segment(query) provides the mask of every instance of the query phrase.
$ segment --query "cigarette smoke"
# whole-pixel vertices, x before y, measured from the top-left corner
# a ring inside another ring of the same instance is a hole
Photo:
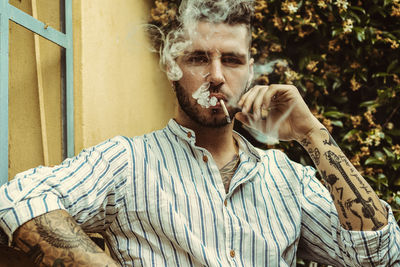
[[[243,3],[248,3],[252,4],[255,0],[182,0],[179,10],[178,22],[180,26],[165,35],[159,29],[161,46],[159,50],[160,58],[160,66],[166,73],[168,78],[172,81],[179,81],[182,77],[183,73],[176,61],[177,58],[182,55],[188,47],[192,44],[192,40],[196,38],[197,33],[196,29],[198,21],[205,21],[213,23],[218,23],[226,21],[232,8]],[[291,106],[273,126],[267,116],[266,122],[259,122],[251,120],[249,125],[244,127],[260,142],[268,144],[275,144],[279,142],[278,135],[280,125],[289,115],[293,108]],[[286,60],[277,59],[261,64],[254,64],[254,76],[252,81],[248,81],[244,92],[250,89],[254,81],[261,75],[267,75],[273,72],[276,65],[287,66]],[[192,96],[203,108],[208,108],[216,105],[218,100],[214,97],[210,97],[210,83],[203,83]],[[238,108],[237,104],[241,96],[228,99],[228,107]],[[200,73],[198,75],[205,75]]]

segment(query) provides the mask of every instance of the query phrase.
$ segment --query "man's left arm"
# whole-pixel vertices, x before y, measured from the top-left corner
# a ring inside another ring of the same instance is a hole
[[[375,192],[351,163],[344,154],[333,139],[325,127],[322,126],[315,129],[306,135],[304,139],[300,140],[301,144],[311,157],[316,167],[324,180],[325,184],[331,195],[339,217],[342,227],[348,230],[360,230],[364,231],[371,230],[375,231],[383,228],[388,224],[386,207],[384,208]]]

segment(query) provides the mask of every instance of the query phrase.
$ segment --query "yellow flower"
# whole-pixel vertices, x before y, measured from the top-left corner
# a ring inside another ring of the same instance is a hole
[[[334,4],[338,7],[340,11],[346,11],[348,7],[349,3],[345,0],[337,0]]]
[[[282,50],[282,48],[280,44],[272,43],[269,49],[271,52],[281,52]]]
[[[326,2],[322,0],[318,0],[317,4],[320,8],[324,9],[327,8],[327,3]]]
[[[350,81],[352,91],[357,91],[361,86],[361,84],[357,82],[357,81],[354,75],[353,75],[352,79]]]
[[[343,32],[346,33],[351,33],[353,28],[353,20],[349,19],[345,19],[347,20],[344,20],[342,24],[343,28]]]
[[[280,30],[284,29],[283,28],[283,23],[280,17],[276,14],[275,14],[273,19],[272,20],[274,24],[274,26]]]
[[[391,16],[398,17],[400,17],[400,2],[399,0],[395,0],[391,3],[393,3],[392,9]]]
[[[362,119],[362,117],[358,115],[354,116],[350,116],[350,117],[353,127],[354,128],[358,127],[361,123]]]
[[[397,145],[394,145],[391,147],[393,151],[393,153],[397,155],[398,156],[400,156],[400,145],[399,144],[395,144]]]
[[[283,2],[281,7],[282,11],[286,12],[287,13],[292,14],[296,13],[298,9],[297,2],[293,1],[291,1],[285,0],[287,1]]]
[[[268,6],[266,1],[264,0],[259,0],[261,1],[256,1],[255,6],[255,8],[254,6],[256,12],[260,12],[262,11],[266,12],[264,11],[266,10]]]
[[[319,62],[317,61],[313,61],[313,60],[311,61],[307,64],[306,69],[312,72],[316,72],[318,70],[317,65]]]
[[[260,12],[256,12],[254,15],[255,19],[259,21],[262,21],[264,19],[264,15]]]

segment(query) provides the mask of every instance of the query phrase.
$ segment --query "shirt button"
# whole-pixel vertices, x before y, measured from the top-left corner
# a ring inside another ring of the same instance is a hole
[[[233,250],[230,251],[230,255],[233,259],[235,256],[235,251]]]
[[[203,161],[207,163],[208,162],[208,158],[205,154],[203,157]]]
[[[188,138],[191,138],[192,137],[192,133],[190,132],[188,132],[187,135]]]
[[[227,207],[227,200],[225,198],[224,203],[225,207]]]

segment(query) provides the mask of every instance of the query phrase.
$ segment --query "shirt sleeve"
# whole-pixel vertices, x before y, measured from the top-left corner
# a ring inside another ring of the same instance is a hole
[[[380,230],[376,231],[350,231],[343,228],[340,223],[337,212],[329,192],[318,180],[315,176],[315,170],[310,167],[302,167],[302,219],[302,229],[298,252],[299,256],[305,259],[310,259],[317,262],[339,266],[400,266],[400,229],[393,215],[391,208],[386,202],[382,201],[388,212],[388,224]]]
[[[66,210],[82,227],[85,231],[94,232],[104,230],[111,224],[124,200],[125,195],[125,186],[129,173],[128,152],[124,144],[127,140],[122,137],[116,137],[91,148],[84,150],[76,157],[67,159],[60,165],[53,167],[38,167],[19,174],[12,180],[0,188],[0,226],[8,236],[10,244],[13,232],[20,226],[33,218],[54,210],[61,209]]]

